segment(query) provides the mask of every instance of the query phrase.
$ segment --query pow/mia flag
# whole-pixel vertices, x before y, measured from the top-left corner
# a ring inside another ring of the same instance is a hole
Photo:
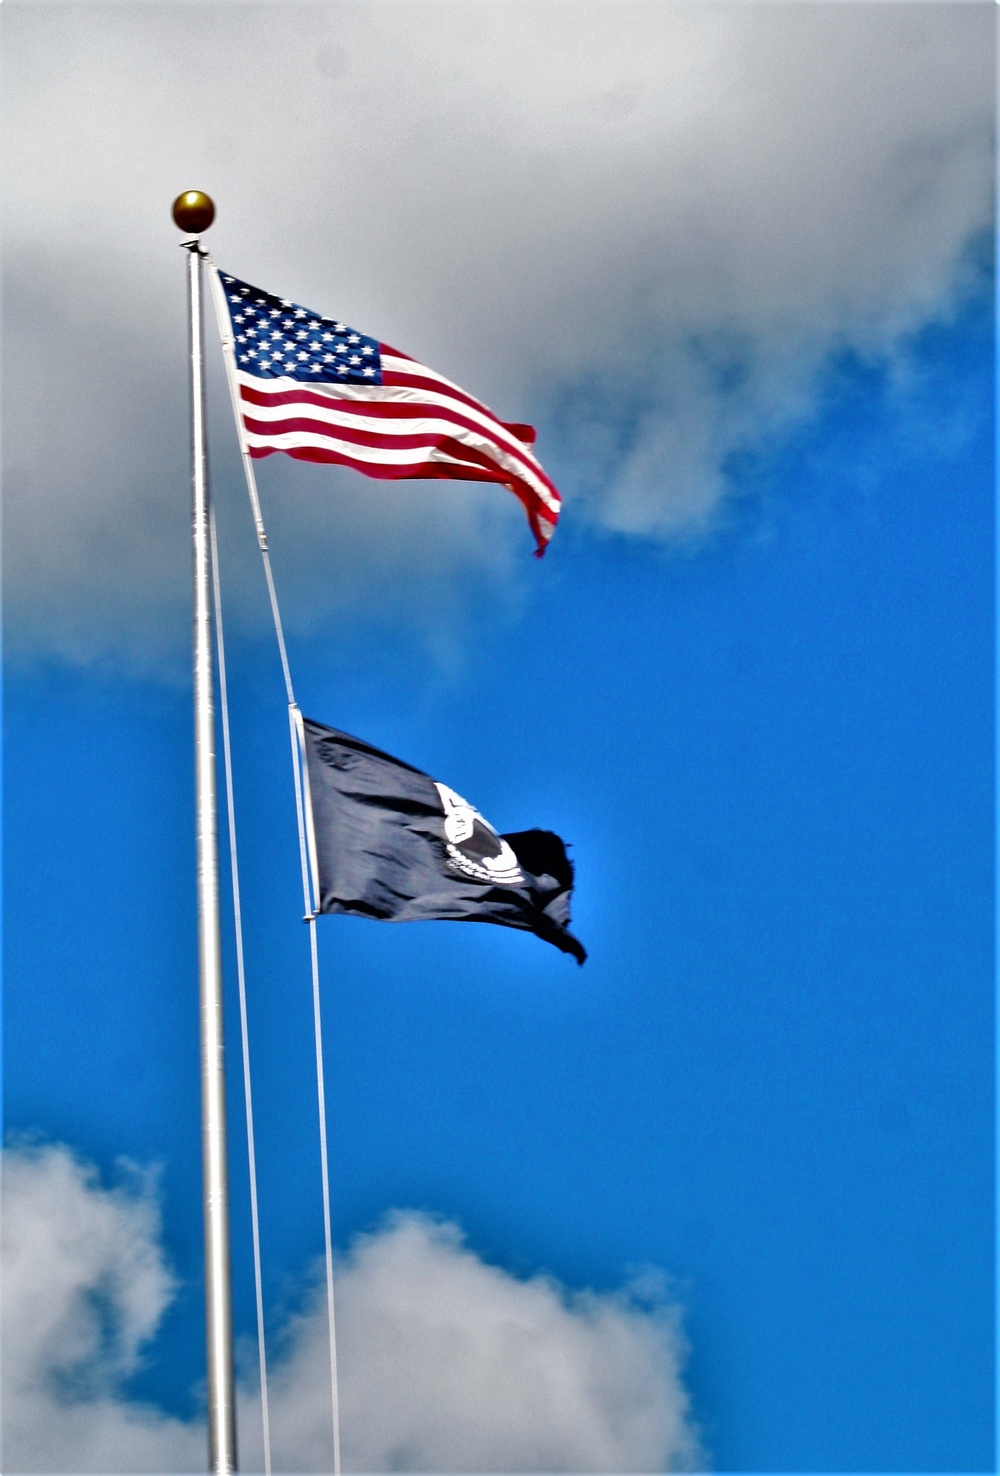
[[[530,931],[584,963],[585,949],[568,931],[573,872],[563,841],[552,832],[534,829],[502,836],[456,792],[416,769],[340,731],[302,719],[316,867],[317,911],[397,921],[435,919],[493,923]]]

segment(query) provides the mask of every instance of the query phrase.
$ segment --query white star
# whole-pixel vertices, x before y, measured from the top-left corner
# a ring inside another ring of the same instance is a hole
[[[299,351],[298,356],[298,360],[308,361],[309,357],[308,353],[304,351]]]
[[[324,356],[324,362],[329,363],[334,361],[334,355],[330,353],[326,353]]]
[[[245,363],[248,361],[248,354],[243,354],[239,356],[240,362]]]
[[[296,334],[296,338],[300,341],[308,337],[307,331],[303,329],[299,329]]]
[[[244,314],[236,314],[234,320],[236,322],[242,324],[244,320]]]
[[[256,350],[251,348],[248,352],[248,357],[251,358],[257,357]]]
[[[361,363],[361,358],[357,355],[351,355],[349,362],[352,366],[357,365]]]
[[[320,366],[314,362],[311,366],[311,373],[320,373],[321,371]]]
[[[343,364],[337,365],[337,370],[338,374],[346,374],[348,371],[347,366]]]
[[[295,318],[302,318],[307,316],[306,311],[300,307],[296,307],[294,314]]]
[[[348,339],[348,341],[351,345],[356,344],[360,341],[359,335],[355,334],[351,334]]]
[[[369,366],[363,370],[363,374],[367,377],[373,377],[375,373],[375,369]]]
[[[334,335],[328,331],[327,331],[322,334],[322,341],[329,342],[333,340]]]
[[[246,336],[251,338],[257,336],[257,330],[251,327],[247,329],[247,332]]]
[[[241,343],[245,343],[246,339],[246,335],[241,334],[237,336],[237,342]]]
[[[370,345],[365,345],[362,350],[363,355],[367,356],[371,355],[373,351]]]
[[[270,367],[271,360],[267,359],[262,359],[260,362],[262,367],[266,369]]]
[[[281,314],[280,308],[272,308],[269,315],[273,318],[279,317]]]
[[[343,333],[346,331],[345,324],[338,322],[334,324],[334,328],[337,333]]]

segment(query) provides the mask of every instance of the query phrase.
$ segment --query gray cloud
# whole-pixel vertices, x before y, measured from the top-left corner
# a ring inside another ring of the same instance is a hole
[[[769,445],[816,409],[824,367],[835,353],[898,357],[914,330],[949,313],[962,294],[967,245],[992,222],[992,7],[971,5],[754,5],[385,3],[48,6],[7,2],[5,10],[7,166],[5,170],[7,529],[12,640],[84,660],[111,652],[142,663],[161,650],[165,629],[184,629],[186,491],[182,274],[166,210],[174,193],[195,183],[215,193],[221,213],[210,242],[225,266],[395,342],[468,386],[506,415],[539,423],[541,457],[565,490],[570,517],[609,530],[670,541],[701,537],[725,516],[732,454]],[[451,612],[474,583],[515,592],[530,542],[506,493],[413,484],[400,490],[268,463],[260,473],[266,501],[285,522],[275,551],[298,621],[312,623],[359,602],[392,620],[436,591]],[[218,478],[235,495],[239,473],[221,406],[214,443]]]
[[[684,1351],[678,1310],[659,1295],[571,1293],[546,1277],[521,1280],[485,1263],[466,1247],[456,1226],[401,1212],[376,1233],[358,1238],[338,1274],[338,1328],[344,1461],[346,1470],[528,1471],[637,1471],[699,1469],[703,1459],[682,1378]],[[4,1155],[3,1248],[3,1450],[5,1471],[193,1472],[204,1467],[203,1430],[127,1399],[123,1384],[147,1349],[175,1287],[160,1242],[153,1183],[136,1174],[127,1188],[109,1189],[63,1146],[8,1149]],[[285,1327],[269,1384],[275,1470],[329,1470],[331,1444],[324,1302],[317,1289]],[[246,1471],[262,1468],[259,1399],[253,1388],[240,1389],[240,1462]]]

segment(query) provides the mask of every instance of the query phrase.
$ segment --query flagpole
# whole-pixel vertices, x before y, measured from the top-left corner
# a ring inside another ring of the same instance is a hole
[[[210,556],[210,510],[205,433],[202,252],[198,236],[213,222],[215,205],[201,191],[188,191],[173,203],[173,218],[178,227],[193,238],[183,243],[188,252],[189,325],[192,449],[194,587],[193,648],[199,970],[201,1047],[202,1129],[209,1471],[215,1476],[228,1476],[237,1469],[233,1361],[219,899]]]

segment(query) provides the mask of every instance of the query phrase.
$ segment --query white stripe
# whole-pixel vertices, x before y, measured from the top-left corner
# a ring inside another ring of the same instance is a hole
[[[491,437],[482,436],[448,420],[424,417],[418,419],[392,420],[353,414],[310,404],[299,407],[286,405],[246,407],[244,414],[255,421],[269,421],[279,425],[292,415],[300,413],[331,427],[367,431],[385,435],[414,435],[428,439],[445,435],[482,451],[505,470],[515,473],[532,487],[547,507],[557,512],[560,505],[554,501],[548,487],[534,475],[532,469],[513,457]],[[321,432],[300,431],[306,445],[312,440],[325,444]],[[366,459],[376,459],[381,448],[363,447],[370,454]]]
[[[463,388],[439,373],[416,361],[387,353],[382,351],[380,358],[383,366],[396,372],[424,376],[429,380],[467,396],[488,413],[492,414],[485,405]]]
[[[481,471],[481,466],[458,458],[439,447],[393,449],[363,446],[331,436],[300,431],[262,434],[247,430],[247,438],[249,446],[287,451],[294,449],[315,448],[375,465],[399,467],[416,466],[428,461]],[[497,465],[517,479],[528,483],[552,513],[558,518],[559,505],[552,502],[551,496],[545,488],[495,446],[479,443],[472,433],[463,431],[453,439],[486,451]]]
[[[321,449],[356,460],[389,467],[401,467],[418,466],[429,461],[468,467],[472,464],[453,456],[442,448],[432,445],[425,448],[390,450],[363,446],[329,437],[292,431],[265,436],[249,432],[248,439],[251,446],[287,451],[300,448]]]
[[[239,382],[264,393],[309,391],[334,398],[359,402],[396,402],[449,408],[475,421],[499,441],[542,472],[540,464],[529,447],[510,432],[484,407],[479,410],[444,393],[407,386],[336,384],[326,382],[306,383],[284,376],[273,379],[264,379],[238,371]]]
[[[244,417],[256,421],[281,422],[295,416],[306,417],[321,424],[382,434],[449,435],[476,434],[450,420],[429,415],[416,418],[394,418],[376,417],[309,403],[294,405],[249,405],[244,402]],[[495,446],[495,441],[490,436],[489,443]]]
[[[405,387],[307,384],[286,378],[263,381],[241,374],[240,380],[258,390],[265,384],[270,392],[296,392],[303,389],[335,399],[348,399],[356,403],[412,403],[432,409],[434,402],[448,409],[453,405],[482,424],[486,434],[481,434],[453,422],[425,417],[415,420],[393,420],[354,415],[312,402],[264,406],[241,401],[244,418],[280,422],[292,416],[302,415],[332,426],[353,427],[388,434],[445,434],[485,452],[503,468],[528,483],[546,507],[558,515],[562,503],[546,482],[539,463],[516,438],[504,432],[502,445],[496,433],[504,428],[490,418],[475,414],[459,403],[437,395],[420,394]],[[304,438],[295,445],[326,444],[324,437],[304,432],[289,432]],[[364,459],[377,461],[378,455],[366,455]],[[379,448],[362,448],[367,452],[377,452]]]
[[[422,383],[419,387],[389,386],[394,389],[408,389],[420,398],[434,399],[435,391],[432,386],[440,386],[446,391],[450,390],[465,398],[455,401],[456,405],[477,418],[483,417],[498,428],[515,445],[536,461],[529,444],[524,442],[512,432],[508,431],[505,426],[489,408],[466,390],[436,372],[419,363],[384,353],[380,357],[383,367],[421,379],[426,383],[427,389]]]
[[[286,450],[302,448],[319,449],[376,465],[383,464],[388,467],[416,466],[427,460],[464,464],[439,447],[390,449],[362,446],[330,436],[293,431],[264,435],[248,432],[248,441],[252,447]]]

